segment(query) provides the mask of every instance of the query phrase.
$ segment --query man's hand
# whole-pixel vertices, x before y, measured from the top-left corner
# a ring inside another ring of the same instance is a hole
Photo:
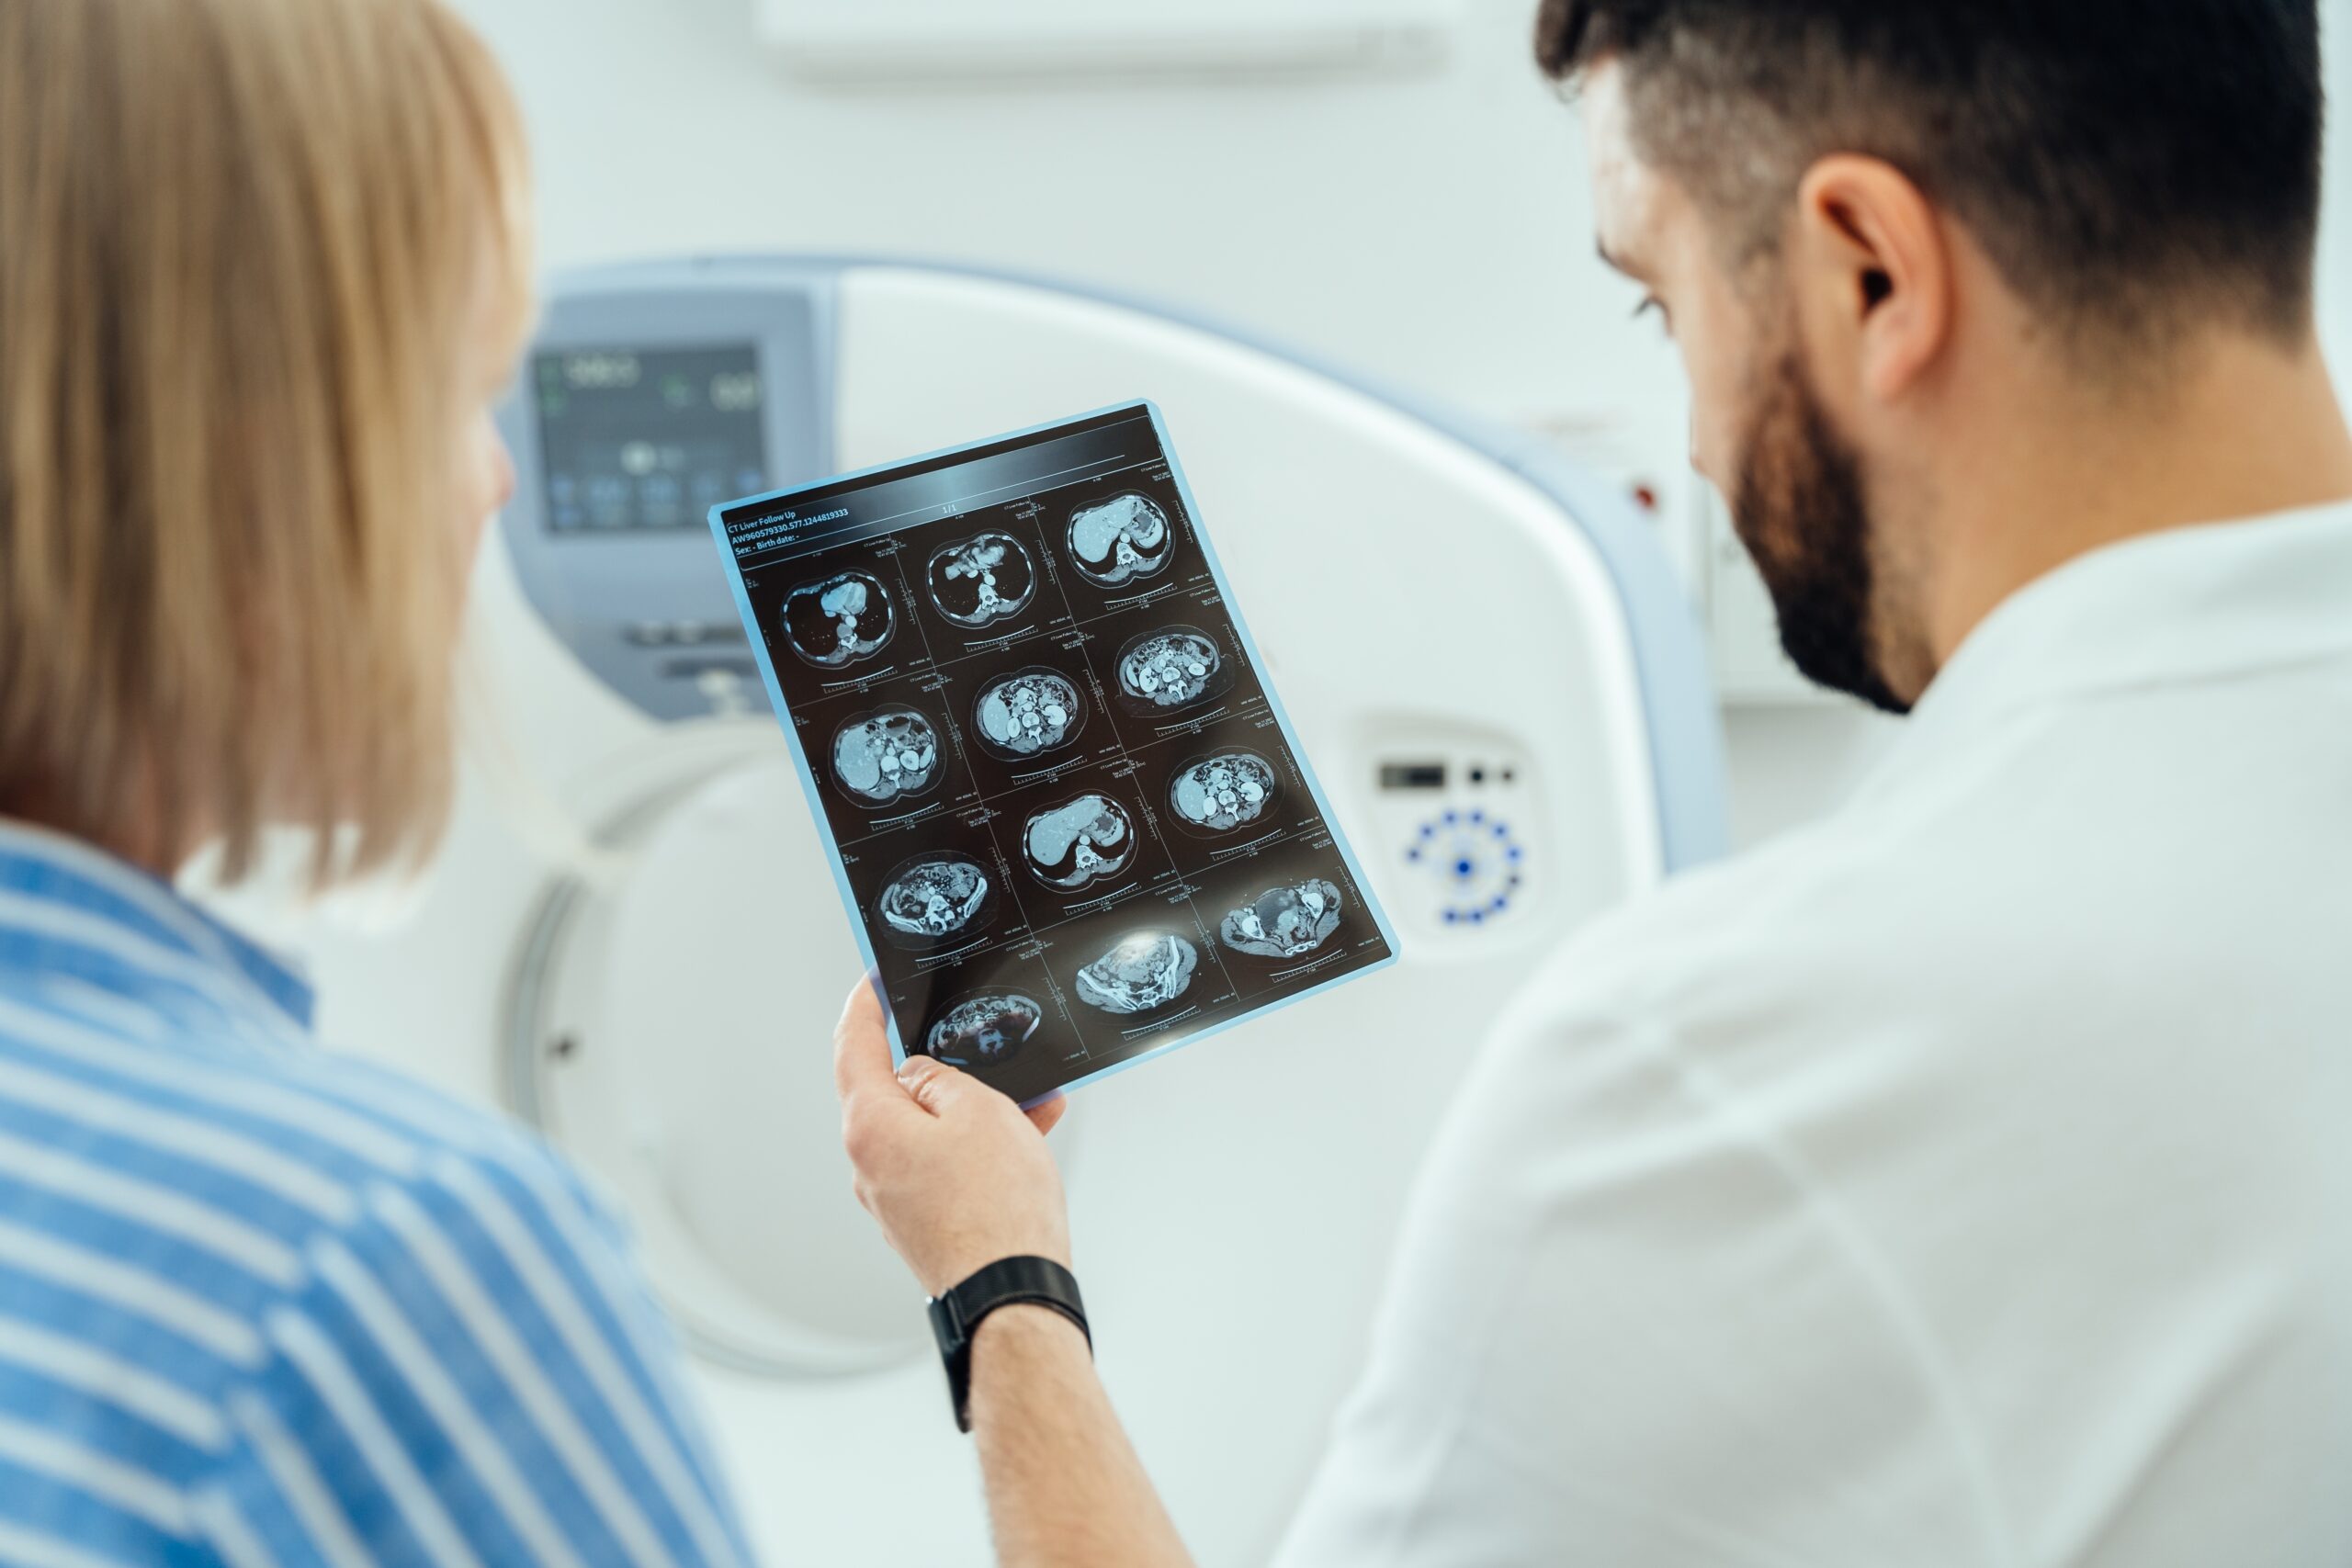
[[[1025,1114],[1003,1094],[944,1064],[916,1055],[894,1075],[881,1006],[871,981],[861,981],[850,998],[836,1034],[836,1075],[857,1195],[928,1293],[936,1296],[991,1262],[1012,1256],[1041,1256],[1069,1266],[1069,1224],[1059,1174],[1042,1134],[1058,1122],[1066,1104],[1057,1097]],[[1094,1371],[1087,1343],[1068,1322],[1034,1306],[1016,1304],[988,1315],[974,1339],[970,1408],[1002,1568],[1191,1568],[1190,1559],[1117,1421]]]
[[[861,980],[853,992],[836,1031],[836,1081],[843,1110],[843,1138],[855,1172],[855,1193],[928,1294],[937,1296],[991,1262],[1012,1256],[1039,1256],[1070,1265],[1067,1211],[1058,1170],[1042,1135],[1059,1121],[1067,1103],[1057,1097],[1024,1113],[1005,1095],[951,1066],[924,1056],[912,1056],[894,1074],[880,1002],[870,981]]]

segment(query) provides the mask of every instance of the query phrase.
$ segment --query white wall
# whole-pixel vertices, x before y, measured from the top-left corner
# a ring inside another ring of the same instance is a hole
[[[1698,500],[1681,461],[1684,405],[1677,362],[1654,328],[1627,320],[1634,295],[1594,260],[1576,120],[1535,75],[1526,48],[1533,0],[1468,0],[1460,49],[1441,73],[1405,80],[816,91],[785,74],[756,40],[752,0],[462,0],[517,76],[537,143],[546,255],[550,264],[734,247],[910,253],[1055,272],[1204,309],[1380,376],[1417,385],[1489,416],[1564,431],[1617,471],[1658,484],[1670,519],[1689,519]],[[1890,735],[1888,726],[1841,707],[1739,713],[1732,722],[1736,827],[1748,840],[1819,812]],[[2352,0],[2326,0],[2337,101],[2323,310],[2337,363],[2352,367]]]

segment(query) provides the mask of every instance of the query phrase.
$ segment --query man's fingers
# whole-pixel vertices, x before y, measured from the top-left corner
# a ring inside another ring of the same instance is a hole
[[[850,996],[835,1031],[835,1064],[837,1093],[845,1104],[860,1094],[897,1094],[888,1033],[879,999],[868,979],[861,978]]]
[[[898,1069],[898,1080],[916,1104],[935,1116],[953,1116],[962,1107],[980,1101],[1003,1099],[1001,1092],[952,1066],[928,1057],[910,1057]],[[1050,1131],[1061,1119],[1068,1106],[1064,1097],[1058,1095],[1022,1112],[1041,1134]]]

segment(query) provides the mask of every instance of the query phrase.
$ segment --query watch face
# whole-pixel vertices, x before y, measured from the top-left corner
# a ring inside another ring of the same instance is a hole
[[[953,1414],[959,1431],[969,1432],[971,1428],[968,1409],[969,1360],[969,1337],[956,1303],[956,1292],[952,1290],[944,1295],[927,1299],[928,1313],[947,1375]]]
[[[926,1297],[926,1303],[935,1337],[944,1354],[959,1354],[967,1342],[956,1316],[950,1296]]]

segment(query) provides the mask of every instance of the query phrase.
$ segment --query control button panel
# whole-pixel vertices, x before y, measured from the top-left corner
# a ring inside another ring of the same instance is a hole
[[[634,648],[689,648],[711,643],[741,642],[748,640],[740,622],[708,622],[689,620],[670,622],[650,620],[628,623],[622,629],[623,639]]]
[[[1421,744],[1393,743],[1374,757],[1374,795],[1394,915],[1426,938],[1428,952],[1490,953],[1505,931],[1541,935],[1541,921],[1528,919],[1528,910],[1541,902],[1545,798],[1524,750],[1506,737],[1460,729],[1432,722]]]
[[[1442,925],[1480,925],[1507,916],[1526,884],[1527,852],[1507,820],[1476,807],[1466,810],[1450,809],[1422,823],[1405,851],[1406,861],[1439,886],[1437,912]]]

